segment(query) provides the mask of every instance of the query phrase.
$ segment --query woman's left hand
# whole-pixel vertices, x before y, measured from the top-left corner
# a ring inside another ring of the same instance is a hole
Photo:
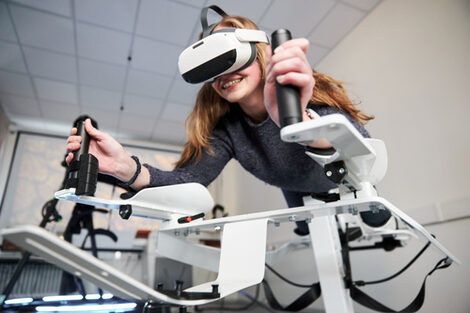
[[[300,92],[301,108],[303,112],[312,96],[315,82],[312,69],[307,59],[306,55],[309,45],[309,41],[304,38],[297,38],[285,42],[275,49],[273,56],[271,46],[266,46],[266,80],[264,88],[264,103],[270,117],[279,126],[280,124],[275,84],[276,80],[280,85],[293,85],[298,87]]]

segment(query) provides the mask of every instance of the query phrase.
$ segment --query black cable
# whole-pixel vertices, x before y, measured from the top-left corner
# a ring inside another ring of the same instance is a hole
[[[256,285],[256,290],[255,295],[252,299],[252,301],[245,305],[241,307],[226,307],[222,305],[218,307],[210,307],[202,308],[199,306],[195,306],[195,311],[199,312],[210,311],[219,311],[217,312],[224,311],[244,311],[248,309],[256,303],[258,302],[260,286],[260,284]]]
[[[429,240],[426,244],[419,252],[406,266],[396,273],[388,277],[378,280],[365,282],[360,280],[358,281],[353,282],[353,284],[358,286],[362,286],[381,283],[392,279],[396,277],[402,273],[412,265],[424,252],[430,245],[430,241]]]
[[[287,283],[297,287],[304,288],[311,288],[315,283],[308,285],[300,284],[293,282],[290,280],[286,278],[279,273],[266,263],[265,262],[265,266],[272,272],[281,279]]]

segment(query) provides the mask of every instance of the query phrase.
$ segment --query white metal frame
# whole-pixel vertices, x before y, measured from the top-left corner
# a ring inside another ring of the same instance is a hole
[[[165,220],[158,234],[152,234],[149,241],[152,245],[158,243],[158,254],[212,270],[217,269],[219,274],[215,281],[190,288],[186,290],[211,292],[213,283],[219,285],[220,298],[260,282],[263,278],[265,260],[283,256],[281,252],[266,256],[266,224],[306,220],[309,225],[311,244],[319,274],[326,311],[337,313],[352,313],[353,309],[348,290],[344,286],[344,271],[335,215],[356,216],[361,212],[387,210],[408,228],[408,232],[397,230],[396,234],[405,237],[410,234],[430,242],[432,247],[448,257],[450,262],[461,262],[419,224],[384,198],[378,197],[374,185],[384,177],[387,165],[385,145],[379,140],[363,138],[344,116],[336,114],[284,127],[281,131],[281,136],[284,141],[307,143],[325,137],[337,151],[329,156],[306,153],[323,166],[335,161],[344,161],[348,170],[343,183],[339,186],[340,200],[327,203],[307,199],[302,207],[268,211],[208,220],[198,220],[181,224],[178,219],[187,215],[209,211],[213,205],[212,199],[205,188],[197,184],[188,184],[151,188],[142,191],[129,200],[109,200],[85,196],[76,196],[73,189],[64,190],[56,193],[56,198],[115,209],[124,204],[132,206],[134,214]],[[195,300],[184,300],[168,297],[108,267],[101,262],[44,230],[30,225],[2,230],[3,236],[17,245],[41,256],[67,270],[84,277],[102,287],[112,291],[117,295],[126,296],[142,300],[153,299],[180,305],[197,305],[210,302],[217,299]],[[220,251],[185,241],[185,235],[197,234],[205,230],[217,230],[222,232],[222,245]],[[149,256],[147,268],[151,269],[154,264],[152,260],[155,254],[151,247],[146,250]],[[293,246],[285,246],[286,250],[293,250]],[[194,203],[186,199],[197,199]],[[366,232],[371,237],[373,232]],[[385,232],[377,231],[376,235]],[[149,284],[154,282],[149,278]]]

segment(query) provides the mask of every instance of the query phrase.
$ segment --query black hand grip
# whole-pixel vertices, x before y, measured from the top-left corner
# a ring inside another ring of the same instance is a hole
[[[85,120],[89,117],[85,116],[80,116],[74,123],[73,127],[77,128],[77,132],[76,135],[82,137],[82,139],[80,147],[78,150],[73,151],[74,154],[73,161],[77,160],[78,162],[80,157],[83,154],[87,154],[89,149],[90,137],[88,133],[86,132],[85,127]]]
[[[300,94],[299,90],[296,86],[290,85],[281,85],[276,80],[276,94],[277,98],[279,115],[280,127],[282,128],[289,125],[303,121],[302,120],[302,116],[300,100]],[[276,48],[283,43],[291,39],[292,39],[291,33],[285,29],[278,29],[272,33],[271,38],[271,42],[273,53]]]
[[[98,171],[98,160],[92,155],[88,153],[90,141],[90,137],[85,128],[85,120],[89,118],[86,114],[76,119],[73,126],[77,128],[77,135],[82,137],[80,148],[74,151],[73,150],[74,156],[68,167],[69,173],[65,188],[76,188],[75,195],[93,195],[96,190]],[[93,127],[97,127],[97,123],[92,120]]]

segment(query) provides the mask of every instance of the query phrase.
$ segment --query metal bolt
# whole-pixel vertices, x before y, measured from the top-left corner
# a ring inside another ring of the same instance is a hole
[[[221,227],[219,226],[215,226],[214,230],[216,231],[220,231],[221,229]]]
[[[345,173],[345,169],[344,168],[340,168],[339,171],[340,175],[341,174]]]
[[[296,216],[294,215],[290,216],[289,216],[288,220],[291,222],[294,222],[296,220]]]
[[[331,177],[332,176],[332,172],[329,170],[326,172],[326,176]]]

